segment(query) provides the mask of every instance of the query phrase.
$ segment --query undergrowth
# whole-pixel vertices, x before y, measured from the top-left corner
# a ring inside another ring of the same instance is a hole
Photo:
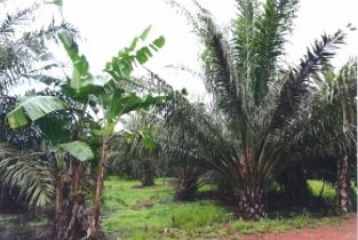
[[[143,239],[215,239],[229,235],[233,232],[239,232],[243,234],[248,234],[256,232],[279,232],[286,231],[290,229],[297,229],[322,225],[339,224],[339,219],[331,217],[317,218],[312,216],[309,212],[280,215],[279,213],[259,222],[248,222],[236,219],[231,210],[213,200],[204,200],[188,202],[175,202],[172,200],[173,196],[173,189],[168,179],[156,179],[156,186],[141,188],[139,181],[134,181],[122,180],[115,177],[110,177],[106,182],[104,220],[104,230],[107,234],[110,240],[125,239],[139,240]],[[317,196],[321,190],[322,182],[318,181],[309,181],[313,195]],[[333,186],[326,185],[322,196],[328,199],[333,199],[335,194]]]

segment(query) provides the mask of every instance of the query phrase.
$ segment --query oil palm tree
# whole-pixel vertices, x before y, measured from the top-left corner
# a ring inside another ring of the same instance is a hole
[[[131,175],[131,177],[136,177],[140,178],[143,187],[154,185],[154,178],[156,175],[156,163],[159,158],[159,145],[154,141],[152,137],[154,129],[152,128],[150,123],[146,121],[145,113],[141,113],[133,114],[133,116],[125,121],[124,125],[126,129],[121,131],[113,137],[110,142],[110,162],[112,168],[131,165],[130,169],[126,168],[127,172],[122,172],[122,174]]]
[[[1,182],[0,186],[1,196],[1,204],[4,209],[13,209],[20,205],[28,204],[32,205],[41,206],[47,203],[51,198],[53,191],[51,184],[51,169],[43,159],[45,154],[41,154],[39,147],[43,137],[42,133],[38,127],[34,125],[28,127],[17,131],[9,128],[5,120],[8,112],[15,106],[16,100],[14,97],[2,97],[0,100],[0,129],[1,133],[0,140],[0,162]],[[24,153],[30,150],[31,154]]]
[[[333,183],[335,182],[337,187],[337,205],[343,214],[352,211],[350,179],[351,180],[350,174],[356,172],[357,161],[356,154],[356,113],[357,65],[356,58],[352,58],[338,71],[330,64],[325,65],[322,72],[312,76],[317,88],[315,97],[312,103],[312,109],[310,113],[310,119],[301,135],[297,137],[297,141],[295,146],[285,148],[288,157],[295,162],[295,169],[284,174],[285,185],[290,185],[294,187],[289,193],[294,197],[293,201],[308,201],[306,180],[303,175],[303,167],[310,176],[319,176],[326,181]],[[301,175],[298,179],[296,175]],[[306,199],[301,198],[306,195]]]
[[[0,130],[0,142],[1,146],[0,153],[1,188],[6,190],[4,200],[20,200],[24,203],[37,206],[43,206],[50,202],[54,196],[53,181],[53,174],[50,161],[46,163],[45,159],[49,157],[50,146],[43,148],[46,137],[39,124],[35,123],[23,128],[15,130],[9,128],[6,119],[6,114],[15,107],[16,99],[19,93],[15,90],[22,85],[38,79],[39,74],[41,74],[40,80],[47,81],[50,77],[51,70],[60,68],[49,49],[49,44],[57,42],[57,33],[62,30],[76,37],[78,32],[69,23],[57,18],[38,27],[40,21],[34,21],[34,17],[41,13],[45,5],[50,3],[39,3],[14,11],[7,9],[6,1],[2,1],[0,7],[2,14],[0,22]],[[53,95],[58,93],[45,91],[39,94],[48,94]]]
[[[208,152],[198,151],[202,158],[226,179],[230,186],[236,199],[237,214],[246,220],[259,220],[267,214],[265,195],[270,181],[294,162],[288,157],[307,129],[312,116],[314,99],[319,92],[312,83],[312,74],[319,73],[334,55],[334,49],[343,43],[346,32],[341,29],[331,35],[324,34],[307,52],[298,65],[294,66],[287,65],[284,61],[287,37],[293,29],[293,21],[298,4],[297,0],[268,0],[263,3],[259,1],[236,0],[238,13],[230,26],[231,31],[225,31],[217,24],[209,11],[194,1],[199,13],[195,16],[175,1],[168,1],[175,7],[179,8],[189,21],[205,48],[201,56],[205,76],[204,80],[208,91],[213,95],[214,110],[197,120],[197,125],[205,126],[210,137],[204,138],[192,137],[198,139],[197,144],[207,148]],[[176,114],[172,114],[173,120],[179,125],[181,119],[175,118]],[[196,121],[192,121],[185,127],[189,128]]]
[[[337,72],[331,65],[327,65],[323,74],[315,76],[317,84],[321,89],[321,95],[317,100],[317,109],[312,118],[311,131],[309,135],[311,141],[313,140],[315,148],[312,154],[322,158],[323,157],[336,159],[336,168],[337,172],[336,177],[337,203],[338,208],[344,213],[352,211],[351,192],[352,192],[350,180],[350,172],[356,171],[357,162],[356,153],[356,142],[357,134],[356,130],[357,122],[357,104],[356,100],[357,94],[357,58],[352,58],[340,69]]]
[[[44,23],[38,20],[33,19],[42,19],[37,16],[43,14],[44,9],[49,3],[40,2],[13,12],[7,9],[6,1],[0,4],[0,8],[4,16],[1,16],[0,25],[0,60],[1,58],[0,71],[1,75],[0,82],[0,86],[1,94],[8,92],[11,86],[15,87],[31,79],[30,75],[34,76],[36,74],[41,73],[55,67],[58,67],[58,63],[49,49],[49,43],[57,43],[56,35],[60,31],[66,31],[74,36],[78,36],[77,30],[70,24],[62,19],[54,16],[52,21]]]
[[[165,93],[168,97],[166,101],[149,112],[142,114],[143,120],[143,126],[150,126],[151,130],[151,139],[160,146],[156,152],[158,164],[165,165],[165,169],[161,166],[164,175],[169,175],[175,177],[174,186],[175,190],[174,199],[180,201],[189,201],[194,199],[200,186],[205,184],[208,180],[203,176],[210,171],[204,159],[210,155],[212,149],[210,145],[201,145],[199,141],[213,136],[204,122],[210,122],[214,123],[213,119],[207,114],[205,106],[200,102],[192,103],[186,98],[188,91],[184,88],[179,91],[174,89],[168,82],[157,73],[155,73],[149,69],[145,68],[149,75],[143,77],[146,83],[146,87],[157,94]],[[135,147],[136,151],[142,151]]]

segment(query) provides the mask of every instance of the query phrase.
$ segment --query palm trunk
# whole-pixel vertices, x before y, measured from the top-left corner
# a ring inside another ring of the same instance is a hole
[[[339,208],[343,214],[347,213],[352,211],[351,192],[350,186],[349,169],[349,165],[348,158],[346,155],[345,157],[339,158],[337,162],[337,190],[336,188],[337,194],[337,203]]]
[[[142,159],[141,161],[142,175],[141,182],[143,186],[153,186],[154,184],[154,173],[152,161],[149,159]]]
[[[108,144],[106,139],[104,139],[102,145],[102,149],[101,158],[99,162],[98,171],[98,175],[96,185],[96,187],[94,205],[93,209],[92,214],[89,219],[89,225],[87,231],[87,239],[90,240],[96,240],[100,239],[99,233],[99,229],[100,225],[99,223],[101,211],[104,186],[105,173],[106,167],[106,160],[107,156]]]
[[[252,189],[247,186],[246,187],[246,188],[241,190],[239,193],[238,213],[239,217],[243,218],[244,220],[253,221],[257,221],[263,219],[266,215],[265,209],[264,194],[262,188],[254,187]]]
[[[188,201],[193,199],[198,189],[198,177],[195,171],[191,171],[183,170],[181,174],[180,173],[176,182],[176,187],[175,185],[176,190],[175,194],[174,199],[178,201]]]

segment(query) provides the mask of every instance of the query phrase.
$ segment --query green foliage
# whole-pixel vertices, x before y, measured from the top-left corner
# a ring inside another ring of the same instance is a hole
[[[169,183],[170,179],[157,179],[155,186],[143,188],[138,187],[139,181],[124,181],[113,177],[106,181],[105,204],[105,214],[109,214],[104,224],[105,228],[110,231],[118,231],[123,236],[130,236],[129,239],[137,239],[139,232],[146,231],[149,236],[155,237],[157,232],[172,228],[179,229],[186,231],[193,231],[212,224],[224,221],[227,217],[228,212],[225,208],[219,207],[209,201],[205,202],[179,203],[173,202],[172,197],[173,192]]]
[[[49,96],[36,96],[34,97],[28,97],[21,99],[15,108],[10,112],[7,115],[8,122],[11,128],[16,128],[24,126],[29,123],[28,117],[31,121],[35,121],[55,111],[65,110],[69,106],[57,97]]]
[[[60,110],[68,110],[74,118],[64,119],[69,121],[63,122],[62,129],[73,124],[71,136],[67,136],[60,140],[52,131],[47,137],[55,139],[47,139],[51,144],[56,143],[60,151],[69,153],[79,161],[95,160],[95,153],[99,149],[91,149],[91,145],[99,146],[93,142],[106,142],[108,137],[113,134],[115,125],[121,116],[130,112],[149,108],[149,107],[163,102],[165,98],[162,96],[153,96],[148,94],[143,97],[139,97],[136,93],[125,91],[121,86],[125,77],[128,77],[136,63],[145,63],[152,55],[152,50],[156,51],[164,45],[164,38],[160,37],[149,44],[149,47],[145,46],[138,49],[136,45],[138,40],[145,40],[149,32],[149,28],[143,32],[139,38],[135,38],[130,48],[126,48],[120,53],[118,57],[113,57],[111,62],[107,64],[106,71],[112,75],[107,79],[95,79],[90,72],[89,64],[85,56],[80,54],[78,45],[71,34],[65,31],[57,34],[72,63],[73,67],[73,71],[72,76],[63,82],[50,78],[41,79],[50,84],[54,83],[59,86],[66,99],[70,99],[71,104],[68,104],[59,97],[51,96],[33,96],[22,99],[17,105],[7,116],[10,127],[17,128],[27,125],[32,121],[43,120],[40,126],[44,126],[44,118],[55,112],[61,114]],[[43,193],[41,188],[32,188],[40,185],[33,184],[28,192],[35,191],[35,200],[41,205],[50,199],[48,198],[38,198],[47,192]],[[94,118],[89,112],[98,113],[95,109],[100,110],[101,123],[95,123]],[[7,176],[8,181],[18,181],[18,177],[12,174]],[[60,161],[56,161],[59,165],[57,169],[63,167]],[[52,180],[52,174],[47,177]],[[108,151],[104,147],[101,151]],[[68,142],[68,137],[73,141]],[[86,144],[82,139],[86,138]],[[23,187],[29,187],[25,183]],[[44,128],[45,132],[50,129]],[[149,147],[150,142],[146,141]]]
[[[43,153],[21,153],[16,149],[0,143],[0,178],[2,185],[10,187],[17,197],[16,201],[29,203],[29,205],[41,207],[47,205],[54,195],[54,189],[52,173],[48,161],[42,160],[47,156]]]
[[[308,183],[313,195],[315,196],[319,196],[324,183],[322,181],[314,180],[309,180]],[[336,195],[336,191],[333,185],[329,183],[326,183],[325,187],[324,185],[324,190],[322,196],[324,198],[329,200],[333,200],[334,199]]]
[[[77,35],[77,30],[67,22],[56,17],[56,21],[51,20],[45,23],[42,19],[36,17],[47,7],[47,3],[43,2],[34,2],[21,6],[15,11],[10,11],[6,3],[11,1],[5,1],[0,2],[0,11],[2,15],[0,22],[0,69],[3,74],[0,83],[0,92],[6,95],[11,88],[15,87],[24,82],[28,82],[34,80],[33,76],[37,76],[40,74],[44,74],[53,69],[59,68],[59,63],[54,61],[54,57],[48,47],[48,42],[57,43],[56,38],[59,31],[66,32],[74,36]]]
[[[119,53],[117,57],[113,57],[111,61],[107,63],[104,71],[110,74],[112,78],[116,81],[128,76],[133,70],[134,63],[137,62],[143,64],[148,61],[149,58],[153,56],[152,51],[157,51],[164,46],[165,42],[165,38],[162,36],[159,37],[150,43],[149,42],[149,47],[145,46],[138,48],[137,44],[141,41],[145,41],[147,37],[150,30],[150,26],[138,37],[134,38],[130,46],[125,48],[121,51]]]
[[[237,231],[247,234],[257,233],[257,232],[261,233],[276,232],[284,232],[289,230],[313,227],[319,222],[309,215],[295,215],[290,218],[286,219],[266,219],[259,222],[255,223],[239,220],[232,223],[232,227]],[[326,224],[330,224],[332,220],[325,222]]]
[[[330,104],[321,101],[320,97],[325,95],[323,88],[316,88],[312,78],[323,73],[335,53],[335,49],[343,44],[347,33],[354,30],[350,25],[344,30],[339,30],[331,34],[324,34],[316,41],[297,65],[291,66],[285,62],[285,47],[290,33],[298,6],[298,0],[268,0],[264,2],[254,1],[236,1],[237,15],[226,29],[215,22],[215,18],[209,11],[193,1],[197,11],[196,16],[174,1],[169,1],[182,11],[184,16],[188,18],[204,49],[201,55],[204,75],[204,82],[208,92],[213,96],[213,109],[196,110],[191,104],[175,104],[167,113],[166,125],[170,136],[184,133],[176,139],[179,144],[174,144],[175,153],[188,154],[193,165],[202,166],[204,162],[224,179],[237,201],[238,207],[243,206],[238,213],[246,219],[257,220],[265,216],[264,210],[256,207],[264,204],[260,195],[265,194],[267,184],[295,163],[310,157],[316,152],[324,153],[331,152],[337,156],[348,149],[354,149],[355,132],[349,131],[340,138],[339,143],[334,143],[334,138],[341,134],[339,122],[327,124],[326,117],[330,113],[315,114]],[[349,111],[355,109],[353,94],[348,96],[343,83],[338,95],[350,103]],[[338,132],[325,145],[328,129],[333,129]],[[338,104],[333,107],[341,115]],[[353,81],[346,73],[344,79]],[[339,153],[332,149],[342,149],[343,151]],[[258,213],[252,213],[251,209],[256,209]],[[352,89],[356,89],[352,83]]]
[[[59,149],[60,149],[65,152],[70,153],[72,156],[81,161],[86,161],[94,159],[94,154],[91,148],[87,143],[79,141],[73,141],[68,143],[60,144],[58,145]]]
[[[235,219],[230,210],[211,201],[204,201],[200,200],[187,203],[173,202],[172,197],[173,191],[170,186],[171,179],[156,179],[156,185],[151,187],[139,188],[139,181],[128,181],[115,177],[111,177],[106,182],[104,222],[105,230],[109,232],[110,239],[156,239],[218,239],[218,238],[231,235],[234,231],[247,234],[255,233],[282,232],[289,230],[310,227],[314,227],[320,225],[333,225],[341,221],[337,218],[327,217],[318,219],[307,213],[298,214],[294,213],[287,215],[276,215],[271,218],[256,222],[249,222]]]

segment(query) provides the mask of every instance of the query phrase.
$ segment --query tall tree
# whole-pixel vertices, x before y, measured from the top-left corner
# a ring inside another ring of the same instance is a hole
[[[284,60],[287,37],[293,29],[293,21],[297,8],[298,0],[267,0],[263,3],[256,1],[236,0],[238,12],[230,27],[231,31],[225,31],[215,23],[214,18],[209,11],[193,1],[199,11],[196,18],[186,8],[174,1],[169,1],[172,5],[181,9],[183,14],[187,17],[205,48],[201,56],[205,75],[204,81],[208,91],[212,94],[215,107],[211,114],[215,114],[216,126],[210,121],[197,120],[198,124],[206,125],[213,137],[204,139],[200,137],[200,145],[208,146],[207,153],[201,151],[197,153],[226,179],[234,191],[237,204],[237,214],[243,218],[250,220],[258,220],[266,215],[266,194],[269,182],[294,162],[287,157],[293,151],[301,136],[307,130],[312,114],[314,100],[319,91],[313,87],[312,74],[319,73],[334,55],[334,49],[343,43],[346,32],[341,29],[331,35],[324,34],[319,41],[317,40],[297,66],[290,66],[285,64]],[[219,125],[223,129],[217,131]],[[178,117],[175,122],[180,123]],[[348,30],[353,29],[348,25]]]

